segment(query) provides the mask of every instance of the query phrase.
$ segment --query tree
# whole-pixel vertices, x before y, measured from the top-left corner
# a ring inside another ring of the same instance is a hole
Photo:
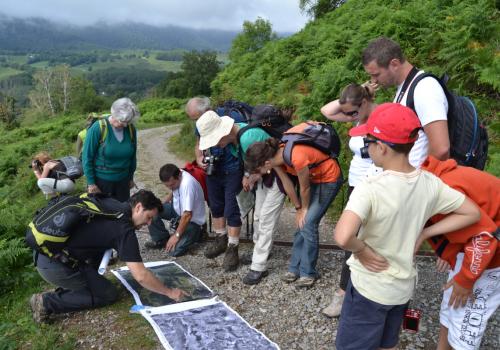
[[[301,11],[314,19],[317,19],[322,17],[327,13],[334,10],[347,1],[345,0],[299,0],[299,7]]]
[[[259,17],[255,22],[245,21],[243,24],[243,32],[237,35],[233,41],[229,54],[229,59],[233,62],[237,61],[239,57],[247,53],[255,52],[264,47],[267,42],[277,39],[277,35],[272,30],[272,26],[270,22]]]
[[[181,66],[183,77],[186,81],[188,90],[187,94],[188,96],[197,95],[210,95],[211,93],[210,84],[220,70],[216,52],[212,51],[191,51],[183,55],[183,61]]]
[[[65,113],[71,110],[85,112],[95,110],[93,106],[101,103],[97,97],[94,88],[90,82],[84,78],[72,76],[68,65],[59,65],[61,66],[50,67],[37,71],[34,75],[34,89],[30,91],[29,97],[32,107],[42,112],[48,112],[52,115],[62,112]]]
[[[5,124],[6,127],[9,128],[15,127],[17,124],[17,118],[19,114],[19,110],[16,107],[16,101],[13,97],[0,94],[0,121]]]
[[[211,84],[220,70],[216,52],[212,51],[191,51],[184,54],[180,72],[168,72],[166,78],[155,87],[153,95],[157,97],[172,97],[183,98],[195,95],[211,95]]]

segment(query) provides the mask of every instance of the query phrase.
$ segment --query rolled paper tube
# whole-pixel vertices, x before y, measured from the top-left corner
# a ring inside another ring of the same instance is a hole
[[[107,249],[104,254],[98,269],[98,273],[101,275],[103,275],[106,271],[106,269],[112,255],[112,249]]]

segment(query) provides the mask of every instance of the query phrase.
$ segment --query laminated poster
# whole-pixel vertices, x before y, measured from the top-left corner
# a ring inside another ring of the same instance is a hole
[[[149,321],[163,345],[167,349],[198,349],[202,350],[224,349],[247,350],[258,350],[279,349],[278,345],[269,340],[265,335],[251,326],[237,313],[226,304],[215,299],[193,301],[162,307],[140,310],[141,314]]]
[[[185,270],[175,262],[167,261],[145,263],[146,267],[153,271],[160,280],[167,285],[188,291],[189,297],[178,303],[169,298],[147,290],[138,284],[133,278],[128,268],[124,266],[111,272],[123,283],[133,296],[141,314],[150,323],[165,349],[211,349],[258,350],[279,349],[278,345],[271,341],[262,333],[248,324],[242,317],[225,303],[219,300],[208,286]]]
[[[185,270],[179,265],[172,261],[159,261],[157,262],[148,262],[144,265],[150,270],[166,285],[173,288],[179,288],[184,290],[190,294],[182,301],[190,301],[200,299],[212,298],[214,295],[211,289],[198,279]],[[175,304],[176,302],[166,296],[148,290],[142,287],[133,277],[127,266],[111,271],[125,286],[133,296],[137,305],[141,305],[153,307]]]

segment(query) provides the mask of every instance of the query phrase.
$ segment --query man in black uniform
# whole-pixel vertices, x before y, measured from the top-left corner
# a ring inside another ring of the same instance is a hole
[[[83,223],[72,233],[67,245],[68,254],[79,261],[78,267],[71,267],[40,253],[35,254],[35,264],[40,275],[48,282],[58,287],[55,291],[35,294],[31,297],[30,302],[35,322],[45,322],[51,314],[57,314],[103,306],[114,303],[117,299],[118,295],[116,288],[111,282],[97,273],[97,268],[105,250],[112,248],[116,250],[120,259],[125,262],[135,280],[145,288],[157,293],[162,294],[176,301],[180,300],[186,293],[180,289],[167,287],[150,271],[143,265],[135,230],[145,225],[151,224],[151,220],[162,210],[162,203],[151,191],[141,190],[130,198],[128,202],[122,203],[110,198],[102,198],[102,203],[106,211],[120,211],[125,214],[119,219],[108,219],[101,217],[96,217],[88,223]]]

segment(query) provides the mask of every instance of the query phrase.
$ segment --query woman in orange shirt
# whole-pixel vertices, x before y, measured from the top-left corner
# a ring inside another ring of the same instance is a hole
[[[272,138],[262,142],[257,142],[250,146],[246,153],[245,161],[247,169],[251,172],[264,174],[274,169],[282,182],[286,193],[290,198],[296,209],[296,222],[298,229],[295,234],[292,250],[292,255],[287,273],[282,276],[282,280],[289,283],[296,281],[296,287],[301,288],[311,287],[318,276],[316,266],[319,250],[319,222],[334,199],[343,182],[342,174],[337,161],[311,146],[297,144],[291,150],[291,167],[285,164],[283,153],[284,149],[278,140]],[[287,174],[298,177],[300,197],[296,192],[292,180]]]

